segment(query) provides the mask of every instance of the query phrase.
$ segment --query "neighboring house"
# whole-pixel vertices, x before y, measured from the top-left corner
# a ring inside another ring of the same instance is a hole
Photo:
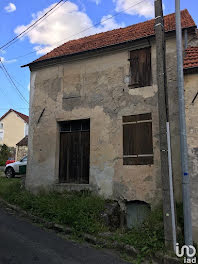
[[[156,65],[156,50],[154,26],[155,19],[124,28],[102,33],[76,40],[69,41],[26,66],[30,66],[31,74],[30,105],[30,118],[28,164],[26,183],[26,188],[35,192],[41,188],[59,190],[81,190],[88,189],[105,197],[117,200],[124,208],[133,205],[136,209],[144,203],[152,208],[161,202],[162,196],[161,169],[159,139],[158,96]],[[164,17],[165,24],[167,61],[167,74],[170,114],[171,143],[173,163],[174,189],[176,201],[181,201],[182,193],[180,157],[179,147],[180,143],[179,133],[178,96],[177,85],[175,14],[171,14]],[[189,42],[196,41],[196,26],[188,11],[184,9],[181,13],[182,27],[188,35]],[[198,211],[193,208],[193,223],[194,233],[198,231]],[[187,114],[187,118],[196,118],[192,111]],[[191,149],[195,148],[196,142],[192,141]],[[193,162],[197,163],[196,154],[194,154]],[[195,237],[198,241],[198,232]],[[185,76],[190,79],[194,77]]]
[[[197,40],[196,47],[190,47],[186,50],[185,54],[184,63],[184,70],[185,92],[186,114],[187,136],[188,141],[189,163],[190,172],[191,178],[191,189],[192,195],[191,193],[192,203],[192,212],[194,237],[198,238],[198,37]]]
[[[29,118],[28,116],[16,111],[12,109],[11,109],[3,115],[0,119],[0,144],[5,144],[10,147],[14,147],[15,148],[17,143],[25,136],[28,134],[28,128]]]
[[[26,135],[23,139],[16,144],[16,156],[15,160],[18,161],[19,161],[26,156],[27,156],[28,152],[28,136]]]

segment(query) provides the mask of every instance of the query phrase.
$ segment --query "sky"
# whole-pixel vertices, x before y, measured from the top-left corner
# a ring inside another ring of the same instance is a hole
[[[21,66],[30,62],[41,56],[54,48],[71,39],[78,38],[85,36],[134,24],[153,18],[154,14],[153,0],[71,0],[54,8],[54,12],[35,27],[25,36],[9,47],[0,50],[0,56],[3,63],[13,80],[16,86],[9,82],[0,67],[0,117],[11,108],[28,115],[29,110],[28,105],[29,98],[30,76],[29,67],[21,68]],[[49,0],[0,0],[0,15],[1,19],[0,32],[0,47],[19,34],[30,25],[55,5],[59,1]],[[198,25],[197,8],[197,0],[181,0],[181,9],[187,8],[195,21]],[[164,8],[164,14],[173,13],[175,9],[174,0],[163,0]]]

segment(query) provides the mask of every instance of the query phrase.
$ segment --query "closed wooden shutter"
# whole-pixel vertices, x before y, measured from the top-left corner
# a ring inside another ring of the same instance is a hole
[[[150,48],[146,48],[133,51],[130,52],[130,64],[131,78],[131,82],[130,86],[133,88],[135,88],[149,86],[151,85],[152,78],[151,65],[151,48],[149,47]]]
[[[151,115],[150,113],[148,114],[136,115],[123,117],[123,164],[126,165],[142,165],[153,164],[153,149],[152,128],[152,124]]]

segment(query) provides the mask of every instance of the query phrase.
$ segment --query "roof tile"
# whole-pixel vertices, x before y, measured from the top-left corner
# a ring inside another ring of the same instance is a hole
[[[36,60],[31,63],[33,63],[46,60],[57,57],[75,54],[86,51],[94,50],[96,49],[114,45],[124,43],[130,41],[141,39],[145,37],[153,36],[155,35],[154,28],[155,22],[155,18],[144,22],[133,25],[127,27],[101,33],[82,38],[74,40],[69,41],[58,47],[53,50],[45,55]],[[187,28],[194,27],[195,23],[187,9],[181,11],[181,18],[182,28]],[[175,13],[168,15],[164,17],[165,29],[166,32],[175,31]]]
[[[198,47],[188,47],[190,48],[186,49],[185,53],[184,62],[184,70],[186,70],[192,68],[197,68],[198,66]]]
[[[27,123],[29,123],[29,116],[28,116],[17,111],[12,109],[9,110],[9,111],[5,113],[1,118],[0,116],[0,121],[7,116],[10,112],[14,112],[19,116]]]

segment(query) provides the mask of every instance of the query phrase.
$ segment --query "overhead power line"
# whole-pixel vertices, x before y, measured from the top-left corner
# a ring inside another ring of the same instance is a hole
[[[60,41],[54,43],[51,45],[56,45],[62,43],[64,41],[70,40],[72,38],[84,32],[97,26],[102,24],[107,21],[113,18],[114,17],[115,17],[140,4],[146,1],[147,0],[143,0],[139,2],[135,4],[134,4],[127,8],[113,15],[112,15],[105,19],[99,22],[98,22],[92,26],[84,29],[85,30],[80,31],[77,33],[73,35],[71,35],[68,37]],[[18,56],[14,58],[11,59],[18,59],[24,57],[25,57],[41,50],[45,49],[47,47],[43,47],[43,48],[38,49],[30,52],[23,55]]]
[[[38,19],[32,24],[23,31],[18,35],[6,43],[2,46],[1,45],[0,49],[5,49],[9,47],[13,44],[19,39],[21,38],[29,32],[39,24],[50,15],[55,11],[57,10],[53,10],[57,7],[60,7],[61,6],[66,2],[69,0],[60,0],[58,3],[49,10],[42,16]],[[62,5],[59,4],[63,3],[62,4]]]
[[[23,100],[25,102],[28,104],[29,104],[29,103],[20,91],[16,84],[15,83],[7,70],[3,63],[1,59],[0,58],[0,62],[2,66],[3,73],[4,73],[6,77],[9,81],[15,88],[20,96]]]

